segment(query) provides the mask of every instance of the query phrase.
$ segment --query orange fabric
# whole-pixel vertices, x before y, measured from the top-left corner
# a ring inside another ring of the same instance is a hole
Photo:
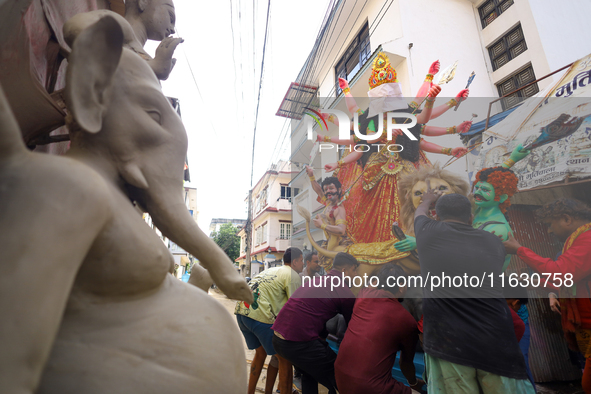
[[[400,203],[398,185],[399,177],[403,176],[416,171],[421,166],[431,164],[422,151],[419,160],[416,164],[406,160],[397,159],[395,164],[402,167],[398,173],[394,174],[385,173],[384,166],[388,164],[388,160],[381,150],[373,154],[368,161],[362,177],[350,191],[350,197],[355,203],[353,210],[347,212],[347,216],[352,215],[354,224],[349,231],[356,243],[367,243],[388,241],[395,238],[391,230],[392,223],[396,221],[400,222]]]
[[[344,196],[344,200],[342,204],[346,212],[346,216],[347,234],[353,243],[357,243],[355,236],[357,227],[356,218],[354,214],[361,195],[358,189],[361,188],[361,181],[356,181],[360,176],[362,172],[362,167],[356,162],[354,162],[339,168],[335,173],[335,174],[341,183]],[[346,151],[342,158],[343,160],[350,152]]]

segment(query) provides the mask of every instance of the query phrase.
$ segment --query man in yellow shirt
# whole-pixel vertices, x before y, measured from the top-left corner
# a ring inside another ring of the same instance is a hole
[[[286,250],[283,257],[284,265],[266,270],[255,276],[249,283],[255,300],[251,305],[244,302],[238,302],[235,311],[238,324],[249,349],[255,350],[255,355],[251,364],[251,368],[249,377],[248,394],[254,394],[259,377],[267,355],[276,355],[272,344],[273,332],[271,328],[280,310],[297,288],[301,287],[301,279],[298,274],[303,271],[303,255],[300,249],[293,247]],[[290,393],[292,384],[292,364],[278,355],[279,367],[269,365],[267,383],[265,393],[272,393],[274,378],[279,371],[280,377],[280,392]]]

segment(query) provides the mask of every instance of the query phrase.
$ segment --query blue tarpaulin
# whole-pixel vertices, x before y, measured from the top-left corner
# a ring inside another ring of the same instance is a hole
[[[501,112],[490,117],[488,126],[489,128],[498,123],[504,119],[516,109],[519,108],[519,105],[508,110]],[[486,119],[484,120],[473,124],[469,131],[466,133],[462,134],[462,136],[472,136],[483,132],[485,128],[486,123]]]

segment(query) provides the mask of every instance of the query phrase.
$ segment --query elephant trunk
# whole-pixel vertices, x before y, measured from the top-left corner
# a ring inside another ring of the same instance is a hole
[[[230,298],[252,302],[252,292],[244,280],[237,271],[232,261],[217,244],[202,232],[186,207],[182,194],[182,182],[175,179],[158,177],[157,179],[147,179],[149,185],[148,189],[138,189],[134,188],[136,193],[131,193],[151,216],[154,223],[163,234],[189,253],[196,257],[207,270],[219,288]],[[207,285],[207,277],[200,280],[190,281],[202,287]]]
[[[321,255],[331,259],[335,258],[338,252],[330,251],[319,246],[312,236],[310,230],[310,224],[311,216],[309,211],[305,208],[298,205],[296,207],[300,215],[305,219],[306,223],[306,231],[307,235],[312,247],[320,253]]]

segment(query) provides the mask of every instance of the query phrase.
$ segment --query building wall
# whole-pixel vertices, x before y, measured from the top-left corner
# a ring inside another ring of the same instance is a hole
[[[281,161],[272,167],[272,169],[262,176],[253,189],[252,197],[253,201],[253,206],[251,260],[257,260],[262,261],[268,253],[269,248],[275,249],[270,253],[276,256],[276,260],[281,260],[284,252],[290,245],[290,239],[280,239],[281,230],[281,222],[291,224],[292,219],[291,214],[292,205],[290,200],[281,197],[281,185],[288,187],[292,176],[290,163]],[[241,255],[237,260],[240,265],[244,264],[245,258],[244,254],[246,247],[246,233],[243,228],[238,234],[241,238]],[[266,242],[257,243],[256,234],[256,230],[266,222],[265,232],[266,236]],[[260,197],[265,189],[267,194],[266,204],[261,204],[258,208],[256,202]],[[248,199],[244,201],[248,205]]]

